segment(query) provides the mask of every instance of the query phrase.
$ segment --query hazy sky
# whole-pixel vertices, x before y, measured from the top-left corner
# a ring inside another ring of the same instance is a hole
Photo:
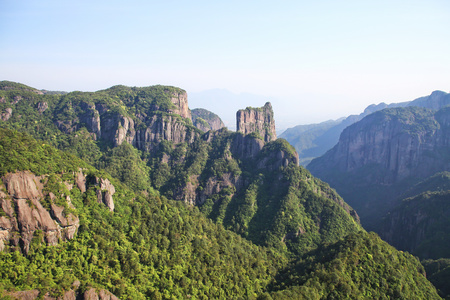
[[[407,101],[429,94],[434,90],[450,91],[450,0],[406,1],[242,1],[133,1],[0,0],[0,79],[20,82],[40,89],[93,91],[107,88],[113,85],[146,86],[157,84],[178,86],[193,94],[210,89],[225,89],[234,93],[250,93],[272,99],[278,123],[302,124],[322,121],[361,112],[370,103]]]

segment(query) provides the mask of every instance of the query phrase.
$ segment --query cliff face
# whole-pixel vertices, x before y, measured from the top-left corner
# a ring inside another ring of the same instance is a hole
[[[332,234],[331,226],[344,227],[350,232],[358,228],[358,215],[340,197],[325,184],[314,178],[305,170],[298,166],[298,155],[291,145],[284,139],[266,142],[257,134],[244,134],[240,132],[231,132],[224,128],[217,131],[208,131],[191,144],[180,144],[170,148],[161,146],[151,166],[153,184],[166,197],[198,206],[200,210],[213,220],[259,244],[275,244],[279,246],[289,242],[291,247],[309,247],[314,239],[310,237],[323,231]],[[327,223],[329,208],[342,218],[342,225]],[[315,201],[322,201],[315,209],[308,205]],[[261,124],[260,128],[270,128],[273,124]],[[321,212],[317,214],[312,213],[316,208]],[[323,209],[322,205],[329,206]]]
[[[65,193],[58,195],[51,192],[46,187],[50,176],[36,176],[26,170],[25,172],[9,173],[2,178],[5,191],[0,191],[0,207],[4,213],[0,217],[0,250],[3,250],[6,243],[19,248],[27,254],[31,242],[39,230],[43,233],[41,237],[48,245],[56,245],[60,240],[64,241],[74,238],[79,226],[79,219],[76,214],[76,210],[71,201],[70,196]],[[110,211],[114,210],[113,196],[115,189],[108,179],[94,177],[91,183],[81,171],[76,174],[75,184],[64,183],[68,191],[76,186],[83,194],[90,187],[99,187],[94,189],[97,193],[98,202],[105,204]]]
[[[449,108],[444,108],[436,112],[422,108],[409,107],[383,110],[372,114],[344,130],[337,145],[323,156],[312,161],[308,166],[312,174],[329,183],[358,211],[364,224],[365,217],[370,218],[393,207],[398,200],[394,200],[411,185],[440,171],[450,170],[449,150]]]
[[[440,91],[434,91],[431,95],[419,98],[412,101],[388,104],[385,103],[373,104],[367,107],[364,112],[358,115],[353,115],[334,121],[328,121],[317,124],[299,125],[288,129],[279,136],[284,138],[295,147],[300,157],[300,163],[306,167],[312,159],[324,155],[327,151],[331,149],[338,143],[340,135],[345,128],[361,120],[370,114],[387,108],[404,107],[421,107],[431,109],[436,111],[450,104],[450,94]]]
[[[174,109],[170,109],[169,112],[172,113],[179,115],[184,118],[189,119],[191,119],[191,112],[188,106],[188,96],[186,91],[180,90],[178,91],[174,91],[170,93],[171,98],[170,98],[172,103],[175,107]]]
[[[263,138],[264,141],[267,142],[273,141],[277,139],[275,128],[275,123],[273,110],[271,105],[268,101],[263,107],[259,108],[253,108],[249,107],[244,110],[239,110],[236,115],[237,121],[237,132],[240,132],[244,134],[248,134],[255,133]]]
[[[136,92],[131,101],[121,94],[124,98],[119,101],[107,103],[93,100],[93,96],[80,93],[72,93],[62,97],[62,105],[56,110],[54,122],[60,130],[66,133],[74,132],[84,127],[92,134],[94,139],[100,139],[114,146],[120,145],[125,141],[143,151],[148,151],[152,149],[162,140],[171,141],[175,143],[190,142],[198,135],[191,126],[191,113],[188,107],[187,95],[185,91],[179,89],[163,90],[158,95],[164,100],[158,102]],[[141,109],[135,108],[143,101]],[[107,98],[107,95],[99,95]]]
[[[409,177],[424,178],[430,176],[436,172],[450,167],[450,165],[444,163],[438,155],[441,149],[445,149],[448,145],[448,109],[444,109],[436,114],[429,110],[414,108],[396,108],[374,113],[344,130],[337,145],[324,156],[313,161],[309,167],[312,172],[320,176],[328,170],[334,168],[343,173],[352,173],[368,166],[379,168],[381,173],[377,174],[371,174],[370,181],[387,185],[391,185]]]
[[[12,245],[21,247],[24,252],[28,252],[31,240],[37,230],[41,230],[45,241],[51,245],[56,245],[60,239],[64,240],[73,238],[79,226],[79,219],[69,209],[74,209],[68,197],[66,207],[52,203],[49,208],[44,208],[41,202],[45,196],[43,191],[44,187],[45,177],[42,176],[38,177],[28,172],[19,172],[5,175],[2,179],[7,192],[0,191],[0,195],[1,207],[6,215],[0,217],[0,248],[3,249],[5,241],[9,241]],[[56,198],[52,193],[45,195],[51,198]]]

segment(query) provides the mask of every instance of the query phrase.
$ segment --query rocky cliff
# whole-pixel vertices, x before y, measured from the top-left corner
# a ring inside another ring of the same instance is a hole
[[[42,231],[43,237],[47,244],[53,245],[57,244],[59,240],[64,240],[73,238],[79,226],[79,218],[73,213],[74,208],[67,195],[66,202],[61,205],[53,203],[44,207],[42,203],[47,196],[51,200],[58,196],[52,193],[43,191],[47,180],[46,176],[36,176],[28,172],[9,173],[2,178],[5,191],[0,191],[0,195],[1,207],[4,213],[0,218],[0,249],[3,250],[5,242],[13,246],[21,248],[24,252],[28,252],[31,241],[37,231]]]
[[[74,183],[64,182],[58,182],[58,178],[53,175],[47,175],[37,176],[27,171],[9,173],[2,177],[2,190],[0,190],[0,250],[4,250],[5,244],[19,248],[27,254],[32,239],[38,237],[50,245],[56,245],[59,241],[73,239],[80,224],[75,207],[72,204],[69,191],[76,186],[82,193],[91,188],[96,191],[98,202],[104,204],[110,211],[114,210],[113,194],[115,193],[115,188],[108,179],[93,177],[90,181],[82,171],[74,174]],[[59,186],[59,194],[54,190],[55,186]]]
[[[239,110],[236,115],[237,123],[237,132],[240,132],[244,134],[249,134],[254,133],[261,137],[266,142],[273,141],[277,139],[275,128],[275,123],[273,110],[271,105],[268,101],[264,106],[260,108],[256,108],[248,107],[244,110]]]
[[[175,143],[191,142],[198,134],[192,126],[191,113],[188,107],[187,93],[183,90],[170,87],[157,86],[146,88],[131,88],[119,86],[107,90],[94,93],[82,93],[78,92],[70,93],[61,97],[60,104],[56,108],[54,122],[61,131],[67,133],[74,132],[84,127],[92,134],[94,139],[102,140],[114,146],[121,145],[124,141],[143,151],[148,151],[152,149],[162,140],[171,141]],[[109,99],[111,96],[111,101],[99,100],[97,98]]]
[[[284,246],[288,243],[294,248],[313,247],[314,242],[312,236],[321,231],[332,234],[333,230],[327,230],[331,224],[321,220],[327,219],[328,210],[324,209],[317,215],[311,216],[314,209],[298,203],[302,201],[323,201],[329,204],[334,212],[345,220],[339,228],[346,227],[350,232],[358,228],[358,215],[340,197],[325,184],[311,177],[310,173],[298,166],[298,155],[291,145],[284,139],[266,142],[255,132],[248,134],[237,132],[230,132],[226,128],[216,131],[208,131],[191,144],[180,144],[173,147],[160,147],[151,166],[152,171],[152,181],[157,189],[166,197],[198,206],[210,218],[239,233],[258,244]],[[260,128],[267,128],[267,124],[262,124]],[[319,198],[311,198],[313,194]],[[322,207],[323,202],[316,207]],[[270,120],[274,120],[272,114]]]
[[[279,136],[285,139],[294,146],[299,154],[301,164],[307,166],[312,159],[322,156],[338,142],[341,134],[345,128],[361,120],[370,114],[387,108],[404,107],[421,107],[431,109],[436,111],[450,104],[450,94],[440,91],[433,91],[430,95],[418,98],[412,101],[388,104],[382,103],[369,105],[360,115],[352,115],[333,121],[328,121],[316,124],[300,125],[288,129]]]
[[[218,130],[226,126],[224,124],[222,121],[219,116],[205,109],[198,108],[191,111],[192,115],[192,121],[194,125],[195,126],[202,131],[206,132],[210,130]]]
[[[16,292],[5,293],[0,296],[7,296],[7,299],[22,300],[33,300],[37,299],[54,300],[75,300],[79,299],[88,300],[118,300],[120,299],[108,291],[104,289],[100,289],[90,288],[84,291],[78,288],[80,283],[79,281],[73,284],[72,289],[64,292],[62,296],[59,297],[51,296],[50,293],[41,292],[38,290],[18,291]]]
[[[330,183],[359,213],[363,222],[366,217],[372,217],[381,211],[385,212],[395,204],[396,198],[413,184],[438,172],[450,169],[449,150],[449,120],[450,112],[449,108],[444,108],[436,112],[422,108],[408,107],[388,109],[374,113],[344,130],[337,145],[323,156],[314,160],[308,165],[308,169],[316,176]]]

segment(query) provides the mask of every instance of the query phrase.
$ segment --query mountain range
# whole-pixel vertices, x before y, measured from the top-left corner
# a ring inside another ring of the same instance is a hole
[[[279,137],[284,138],[294,146],[299,154],[300,163],[306,167],[314,158],[322,156],[335,145],[336,145],[343,130],[352,124],[377,111],[388,108],[401,107],[421,107],[435,110],[450,104],[450,94],[440,91],[434,91],[428,96],[421,97],[411,101],[389,104],[383,103],[370,105],[360,115],[353,115],[336,120],[331,120],[316,124],[300,125],[286,129]]]
[[[272,106],[268,103],[262,107],[248,107],[237,112],[236,133],[223,128],[206,132],[194,125],[185,90],[168,86],[136,87],[116,86],[97,92],[46,93],[18,83],[1,81],[0,86],[0,174],[1,180],[0,205],[0,291],[2,296],[23,299],[74,299],[78,298],[123,299],[239,299],[308,299],[373,298],[440,299],[438,291],[427,279],[425,269],[415,256],[397,250],[373,233],[366,232],[360,224],[358,214],[327,184],[299,165],[299,155],[285,139],[277,139]],[[423,119],[435,114],[424,112]]]

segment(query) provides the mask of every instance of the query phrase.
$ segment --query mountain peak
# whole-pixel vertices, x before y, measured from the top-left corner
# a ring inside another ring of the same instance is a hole
[[[254,133],[258,135],[266,142],[273,141],[277,139],[275,127],[274,113],[270,102],[266,102],[265,106],[257,108],[248,107],[244,110],[239,110],[236,115],[237,123],[237,132],[240,132],[244,134],[249,134]]]

